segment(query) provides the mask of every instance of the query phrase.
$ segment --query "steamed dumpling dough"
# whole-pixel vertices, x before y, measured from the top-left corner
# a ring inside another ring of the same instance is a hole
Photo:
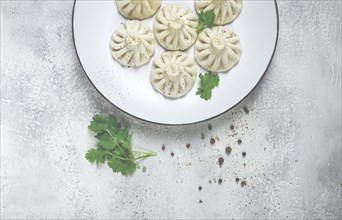
[[[154,53],[155,49],[155,38],[151,30],[148,25],[136,20],[131,21],[127,21],[119,26],[117,30],[112,34],[110,41],[111,54],[117,61],[123,65],[128,66],[140,66],[148,62]]]
[[[197,35],[196,27],[198,24],[198,18],[196,14],[189,8],[178,4],[171,4],[164,7],[156,14],[154,22],[154,32],[157,40],[161,46],[168,50],[184,50],[190,47],[196,41]]]
[[[157,9],[158,10],[161,5],[162,0],[116,0],[116,4],[119,11],[124,17],[131,19],[136,19],[141,20],[151,16],[156,13]]]
[[[154,88],[163,95],[167,97],[176,98],[183,96],[189,92],[193,86],[195,82],[197,75],[197,69],[195,66],[194,62],[186,53],[178,51],[171,52],[166,52],[156,57],[153,61],[150,77],[151,82]]]
[[[242,0],[195,0],[195,7],[198,13],[202,11],[213,11],[215,14],[214,24],[217,25],[223,25],[229,23],[235,19],[239,14],[242,8]]]
[[[224,72],[230,69],[239,62],[241,55],[241,47],[239,38],[233,31],[228,28],[222,26],[218,26],[210,29],[208,28],[204,29],[199,35],[197,40],[195,44],[195,59],[199,65],[206,69],[210,71],[217,72]]]

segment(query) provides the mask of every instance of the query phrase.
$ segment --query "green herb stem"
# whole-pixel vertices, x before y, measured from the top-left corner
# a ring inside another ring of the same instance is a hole
[[[139,151],[133,150],[131,151],[134,153],[144,155],[152,156],[156,156],[158,154],[154,152]]]
[[[144,158],[146,158],[154,155],[144,155],[136,158],[134,158],[134,161],[137,160]]]
[[[205,24],[204,22],[200,23],[199,24],[196,28],[198,32],[201,31]]]
[[[124,160],[131,161],[131,159],[120,157],[108,151],[106,151],[106,154],[112,155],[111,156],[116,158],[119,159]]]
[[[107,129],[103,131],[107,132],[107,133],[114,141],[114,138],[111,133],[108,129]]]

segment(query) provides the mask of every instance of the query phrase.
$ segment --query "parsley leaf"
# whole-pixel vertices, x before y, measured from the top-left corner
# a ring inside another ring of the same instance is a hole
[[[120,125],[117,121],[115,117],[113,116],[94,115],[93,118],[93,119],[88,127],[91,131],[97,132],[109,130],[110,131],[113,133],[117,133],[120,127]]]
[[[119,131],[116,138],[117,138],[117,142],[121,144],[125,142],[125,141],[128,137],[129,134],[127,128],[123,128],[125,129]]]
[[[132,149],[131,145],[131,141],[132,135],[126,127],[122,129],[120,125],[114,116],[95,115],[88,128],[92,131],[96,132],[95,138],[99,141],[97,148],[93,148],[89,150],[86,154],[86,158],[89,162],[98,164],[102,164],[108,161],[108,167],[112,168],[113,172],[121,173],[123,175],[128,175],[133,173],[140,166],[134,161],[144,158],[152,156],[156,156],[156,152],[148,152],[136,151]]]
[[[199,77],[201,79],[200,88],[199,87],[195,95],[200,95],[201,98],[207,101],[208,100],[211,98],[212,94],[212,89],[218,86],[220,80],[218,75],[210,71],[206,73],[204,74],[206,75],[200,74]]]
[[[111,169],[112,167],[113,172],[117,172],[115,173],[121,172],[122,175],[128,175],[132,173],[136,170],[137,166],[137,165],[134,161],[130,160],[119,160],[114,158],[108,161],[108,165]]]
[[[214,22],[215,14],[213,11],[201,11],[198,16],[199,18],[199,23],[197,27],[196,28],[197,31],[201,31],[204,27],[208,27],[208,28],[212,27]]]
[[[90,161],[92,163],[96,162],[94,163],[98,164],[106,162],[105,161],[105,159],[106,151],[99,149],[97,149],[93,148],[89,150],[86,154],[86,159]]]
[[[106,132],[99,132],[101,133],[97,133],[95,136],[99,141],[99,145],[105,149],[107,150],[111,150],[115,147],[115,143],[113,143],[111,136]]]

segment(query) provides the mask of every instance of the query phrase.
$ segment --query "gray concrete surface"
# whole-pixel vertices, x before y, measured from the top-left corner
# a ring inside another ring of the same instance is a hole
[[[213,219],[221,218],[247,219],[268,218],[277,219],[342,219],[341,207],[341,1],[279,1],[280,27],[279,43],[274,60],[266,76],[254,92],[240,105],[233,110],[211,121],[213,129],[209,131],[206,123],[183,127],[165,127],[142,122],[120,112],[99,95],[83,73],[73,48],[71,31],[72,1],[1,1],[1,215],[1,219],[110,219],[160,218]],[[133,144],[136,148],[154,150],[159,156],[140,162],[146,169],[146,173],[139,170],[130,178],[113,173],[108,167],[91,165],[84,158],[85,152],[96,143],[86,128],[94,113],[113,113],[134,132]],[[244,188],[234,181],[237,176],[248,183]],[[225,159],[222,169],[217,165],[217,158],[222,155]],[[232,155],[226,157],[224,150],[229,144],[232,148]],[[211,136],[220,138],[213,146],[208,143]],[[247,115],[243,109],[245,105],[250,110]],[[240,154],[244,151],[248,154],[244,159]],[[186,143],[192,144],[190,150],[185,147]],[[163,143],[166,147],[165,151],[160,150]],[[201,140],[201,133],[205,133],[205,139]],[[217,183],[219,177],[223,180],[222,184]],[[236,143],[240,137],[243,143]],[[172,151],[176,156],[170,157]],[[235,128],[230,130],[232,124]]]

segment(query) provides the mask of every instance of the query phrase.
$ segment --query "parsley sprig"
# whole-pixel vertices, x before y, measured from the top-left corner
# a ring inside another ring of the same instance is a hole
[[[201,80],[200,85],[200,89],[199,87],[195,95],[200,95],[200,99],[201,98],[207,101],[208,100],[211,98],[212,94],[212,90],[219,85],[219,81],[220,81],[218,74],[213,73],[210,71],[209,71],[203,75],[202,72],[199,76],[199,77]]]
[[[114,116],[95,115],[93,119],[88,127],[91,131],[96,132],[95,138],[99,141],[97,148],[91,148],[86,154],[86,158],[89,162],[99,164],[103,164],[107,161],[108,166],[112,168],[113,172],[119,172],[123,175],[128,175],[133,173],[136,169],[140,167],[136,161],[140,159],[152,156],[156,156],[156,152],[146,152],[133,150],[131,146],[131,142],[132,134],[128,132],[128,128],[122,128]]]
[[[196,29],[198,32],[202,30],[203,28],[208,27],[208,28],[212,27],[214,22],[215,14],[213,11],[201,11],[198,16],[199,16],[199,23]]]

